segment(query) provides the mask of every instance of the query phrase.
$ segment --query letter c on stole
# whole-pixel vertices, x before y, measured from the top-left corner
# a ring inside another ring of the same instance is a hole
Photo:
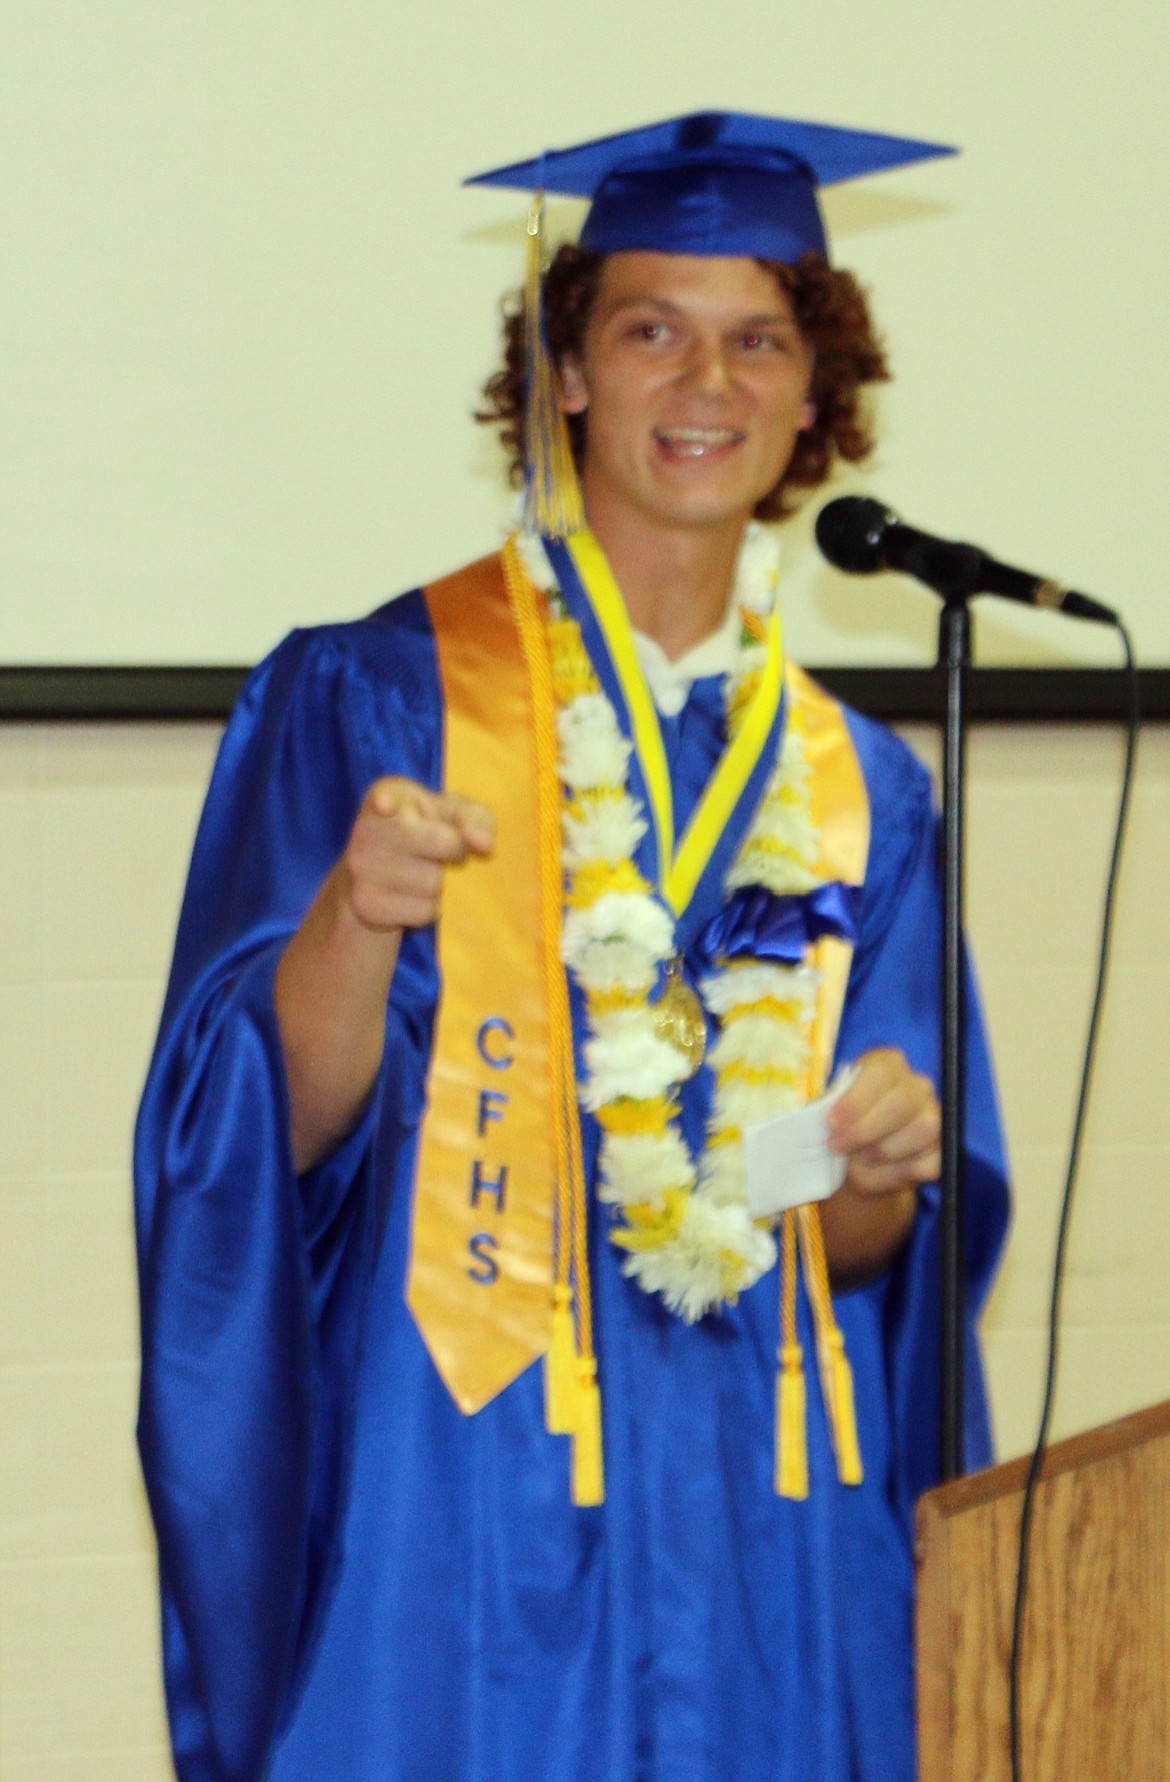
[[[476,1036],[476,1045],[482,1059],[493,1070],[503,1070],[508,1068],[514,1063],[514,1057],[510,1051],[489,1050],[489,1041],[493,1035],[499,1034],[506,1043],[515,1039],[515,1033],[510,1024],[501,1017],[490,1017],[481,1024]]]

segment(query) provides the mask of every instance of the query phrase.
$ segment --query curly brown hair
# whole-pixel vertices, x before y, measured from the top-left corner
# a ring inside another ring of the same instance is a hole
[[[757,519],[778,520],[794,510],[791,491],[815,488],[826,480],[837,456],[854,463],[863,460],[874,448],[873,426],[862,400],[862,386],[887,380],[890,375],[884,349],[871,317],[865,293],[852,273],[830,267],[821,255],[809,251],[794,265],[766,260],[758,262],[774,275],[790,302],[799,327],[815,357],[810,396],[817,412],[813,425],[800,433],[785,473],[755,509]],[[566,243],[557,250],[543,278],[542,299],[546,338],[555,364],[579,355],[600,280],[605,257]],[[513,486],[522,484],[526,458],[526,352],[522,293],[514,293],[504,304],[504,365],[484,384],[485,407],[474,415],[477,422],[499,425]],[[580,465],[585,447],[585,415],[567,416],[575,460]]]

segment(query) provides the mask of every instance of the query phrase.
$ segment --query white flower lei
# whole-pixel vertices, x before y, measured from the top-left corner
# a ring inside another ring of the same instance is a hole
[[[599,1197],[617,1210],[611,1240],[627,1251],[623,1270],[689,1322],[737,1296],[766,1272],[776,1258],[775,1241],[747,1214],[744,1129],[799,1104],[805,1096],[818,977],[813,968],[756,961],[732,961],[701,979],[698,992],[720,1029],[707,1059],[716,1077],[703,1154],[694,1160],[681,1130],[675,1093],[690,1071],[683,1053],[659,1034],[652,995],[664,965],[677,955],[672,913],[636,868],[633,856],[649,824],[627,781],[631,748],[590,663],[579,628],[567,612],[540,538],[521,533],[516,543],[528,577],[549,596],[549,637],[557,705],[566,901],[562,956],[585,995],[589,1024],[580,1100],[602,1125]],[[790,711],[781,752],[746,838],[724,879],[726,892],[757,885],[779,896],[806,893],[822,882],[815,870],[820,845],[810,808],[810,775],[798,722]],[[739,665],[725,689],[732,731],[763,670],[763,624],[775,601],[778,548],[770,533],[749,525],[737,564],[733,598],[745,625]]]

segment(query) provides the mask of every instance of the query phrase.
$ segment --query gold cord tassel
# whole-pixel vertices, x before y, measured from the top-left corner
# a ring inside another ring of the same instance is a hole
[[[578,1368],[571,1288],[559,1281],[555,1286],[549,1349],[545,1357],[545,1393],[546,1427],[551,1434],[566,1435],[572,1433],[578,1421]]]
[[[833,1439],[839,1480],[846,1485],[859,1485],[863,1480],[863,1471],[856,1421],[852,1370],[845,1351],[844,1338],[834,1315],[819,1209],[815,1204],[799,1208],[798,1215],[806,1273],[815,1326],[823,1391]]]
[[[796,1311],[797,1241],[795,1213],[789,1211],[784,1214],[781,1266],[781,1344],[778,1355],[779,1364],[776,1385],[774,1489],[779,1496],[795,1500],[805,1500],[809,1492],[806,1425],[806,1386],[802,1351],[797,1332]]]
[[[556,539],[584,529],[585,519],[566,418],[559,399],[558,379],[545,340],[541,302],[544,195],[537,192],[528,219],[525,302],[526,377],[526,477],[523,514],[524,529]]]
[[[604,1502],[604,1479],[600,1393],[598,1388],[596,1360],[590,1355],[579,1359],[579,1396],[577,1409],[578,1421],[572,1438],[572,1469],[571,1490],[573,1504],[579,1507],[593,1507]]]
[[[832,1420],[839,1479],[845,1485],[859,1485],[864,1480],[856,1420],[852,1369],[845,1350],[844,1336],[835,1324],[829,1338],[832,1359],[833,1383],[833,1413]]]
[[[809,1495],[806,1429],[806,1386],[800,1345],[782,1345],[780,1352],[780,1368],[777,1377],[775,1490],[778,1496],[794,1500],[805,1500]]]

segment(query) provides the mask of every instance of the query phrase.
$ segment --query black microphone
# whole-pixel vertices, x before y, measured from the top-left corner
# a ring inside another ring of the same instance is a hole
[[[858,496],[842,496],[828,503],[816,517],[815,537],[822,554],[835,567],[848,573],[868,574],[887,569],[899,570],[921,581],[948,600],[962,600],[979,593],[989,593],[1026,604],[1109,625],[1117,625],[1117,615],[1105,605],[1054,581],[999,562],[976,546],[943,540],[907,525],[875,499]]]

